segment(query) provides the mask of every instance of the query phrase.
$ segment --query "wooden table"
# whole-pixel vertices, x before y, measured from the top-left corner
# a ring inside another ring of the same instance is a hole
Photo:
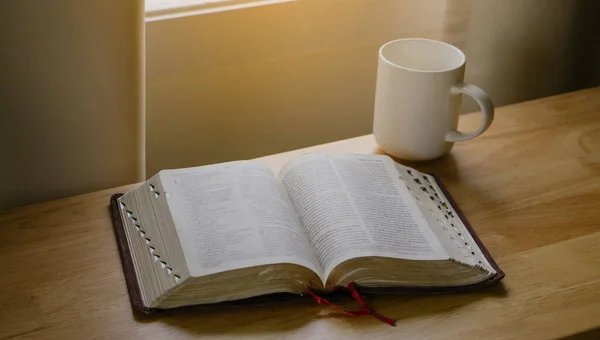
[[[370,317],[351,318],[310,302],[253,307],[248,309],[218,308],[205,312],[150,319],[137,319],[132,315],[107,207],[110,195],[132,188],[127,186],[32,206],[0,214],[1,237],[0,286],[0,338],[41,338],[64,339],[104,338],[141,339],[163,338],[316,339],[548,339],[577,335],[581,338],[600,338],[600,298],[600,88],[596,88],[497,109],[496,120],[488,132],[478,139],[456,145],[450,155],[436,161],[414,165],[421,170],[434,171],[440,176],[505,272],[504,288],[466,295],[419,297],[375,297],[371,304],[382,313],[398,319],[398,327],[390,327]],[[276,170],[293,156],[305,151],[326,150],[363,153],[379,152],[371,135],[262,158]],[[481,119],[477,114],[461,117],[462,128],[476,127]]]

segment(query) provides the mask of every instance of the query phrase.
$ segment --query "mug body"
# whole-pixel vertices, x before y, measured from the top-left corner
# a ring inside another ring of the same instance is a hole
[[[466,58],[458,48],[444,42],[426,39],[401,39],[386,43],[380,48],[379,55],[375,101],[373,131],[376,141],[384,152],[394,157],[409,160],[427,160],[437,158],[449,152],[453,144],[446,141],[446,135],[457,127],[462,95],[451,94],[452,87],[463,83]]]

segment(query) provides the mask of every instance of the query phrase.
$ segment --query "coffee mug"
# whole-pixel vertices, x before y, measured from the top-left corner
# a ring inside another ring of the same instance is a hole
[[[380,47],[376,87],[373,128],[375,139],[381,149],[391,156],[407,160],[428,160],[438,158],[451,150],[455,142],[467,141],[480,135],[491,125],[494,115],[494,107],[488,95],[477,86],[463,83],[466,60],[464,53],[456,47],[441,41],[426,39],[413,38],[391,41]],[[483,114],[483,122],[479,129],[473,132],[461,132],[457,130],[462,94],[470,95],[479,105]]]

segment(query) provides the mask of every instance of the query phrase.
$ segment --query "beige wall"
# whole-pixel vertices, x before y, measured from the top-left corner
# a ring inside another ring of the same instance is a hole
[[[398,0],[348,1],[303,0],[294,2],[147,23],[147,162],[148,176],[163,168],[183,167],[264,155],[368,133],[370,133],[378,47],[386,41],[406,36],[439,37],[443,23],[444,1],[402,1]]]
[[[373,102],[378,46],[389,40],[405,37],[431,37],[445,40],[462,48],[468,57],[466,80],[480,86],[490,94],[494,103],[499,106],[600,84],[599,45],[595,34],[598,29],[595,18],[600,1],[494,0],[441,0],[429,1],[375,0],[353,1],[323,0],[301,0],[295,2],[160,21],[147,22],[148,52],[148,121],[147,166],[148,176],[163,168],[183,167],[258,156],[364,134],[371,132]],[[479,110],[472,100],[464,99],[462,112]]]
[[[442,38],[463,47],[469,57],[467,78],[486,89],[498,105],[599,84],[598,45],[594,32],[598,2],[551,2],[544,0],[499,0],[486,2],[454,0],[384,0],[370,1],[303,0],[294,2],[146,23],[148,56],[147,167],[149,176],[163,168],[190,166],[243,158],[248,158],[363,134],[370,133],[378,46],[389,40],[410,36]],[[131,1],[111,0],[11,0],[0,3],[0,179],[0,210],[133,182],[144,177],[143,70],[142,38],[143,18],[142,0]]]
[[[10,0],[0,2],[0,182],[0,210],[111,187],[136,181],[143,178],[142,110],[143,106],[143,56],[141,47],[143,34],[143,1],[101,0],[88,1],[76,0]]]
[[[588,60],[593,56],[598,44],[585,42],[584,37],[592,37],[594,31],[585,12],[598,13],[598,2],[586,1],[508,0],[448,0],[446,12],[443,39],[461,48],[468,57],[466,80],[483,86],[490,94],[497,105],[504,105],[574,90],[586,86],[593,85],[594,81],[583,76],[593,70]],[[474,101],[467,99],[463,104],[465,111],[470,112],[478,109]]]

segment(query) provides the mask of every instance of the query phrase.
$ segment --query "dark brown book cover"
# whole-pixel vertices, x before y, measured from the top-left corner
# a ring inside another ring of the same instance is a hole
[[[436,180],[440,188],[459,216],[477,244],[492,267],[496,270],[497,274],[487,280],[474,284],[461,286],[445,287],[415,287],[377,288],[365,288],[357,287],[361,293],[372,294],[438,294],[465,293],[477,291],[495,284],[504,278],[505,274],[499,267],[451,196],[438,177],[432,175]],[[140,312],[146,314],[154,314],[166,311],[146,307],[143,305],[136,275],[121,217],[118,200],[123,194],[119,193],[112,196],[110,200],[110,208],[116,239],[132,307],[135,312]],[[264,296],[237,301],[222,303],[223,304],[259,305],[268,302],[292,302],[303,297],[293,294],[273,294]],[[199,306],[178,307],[177,310],[204,308],[211,305],[203,305]],[[309,295],[306,298],[312,299]]]

